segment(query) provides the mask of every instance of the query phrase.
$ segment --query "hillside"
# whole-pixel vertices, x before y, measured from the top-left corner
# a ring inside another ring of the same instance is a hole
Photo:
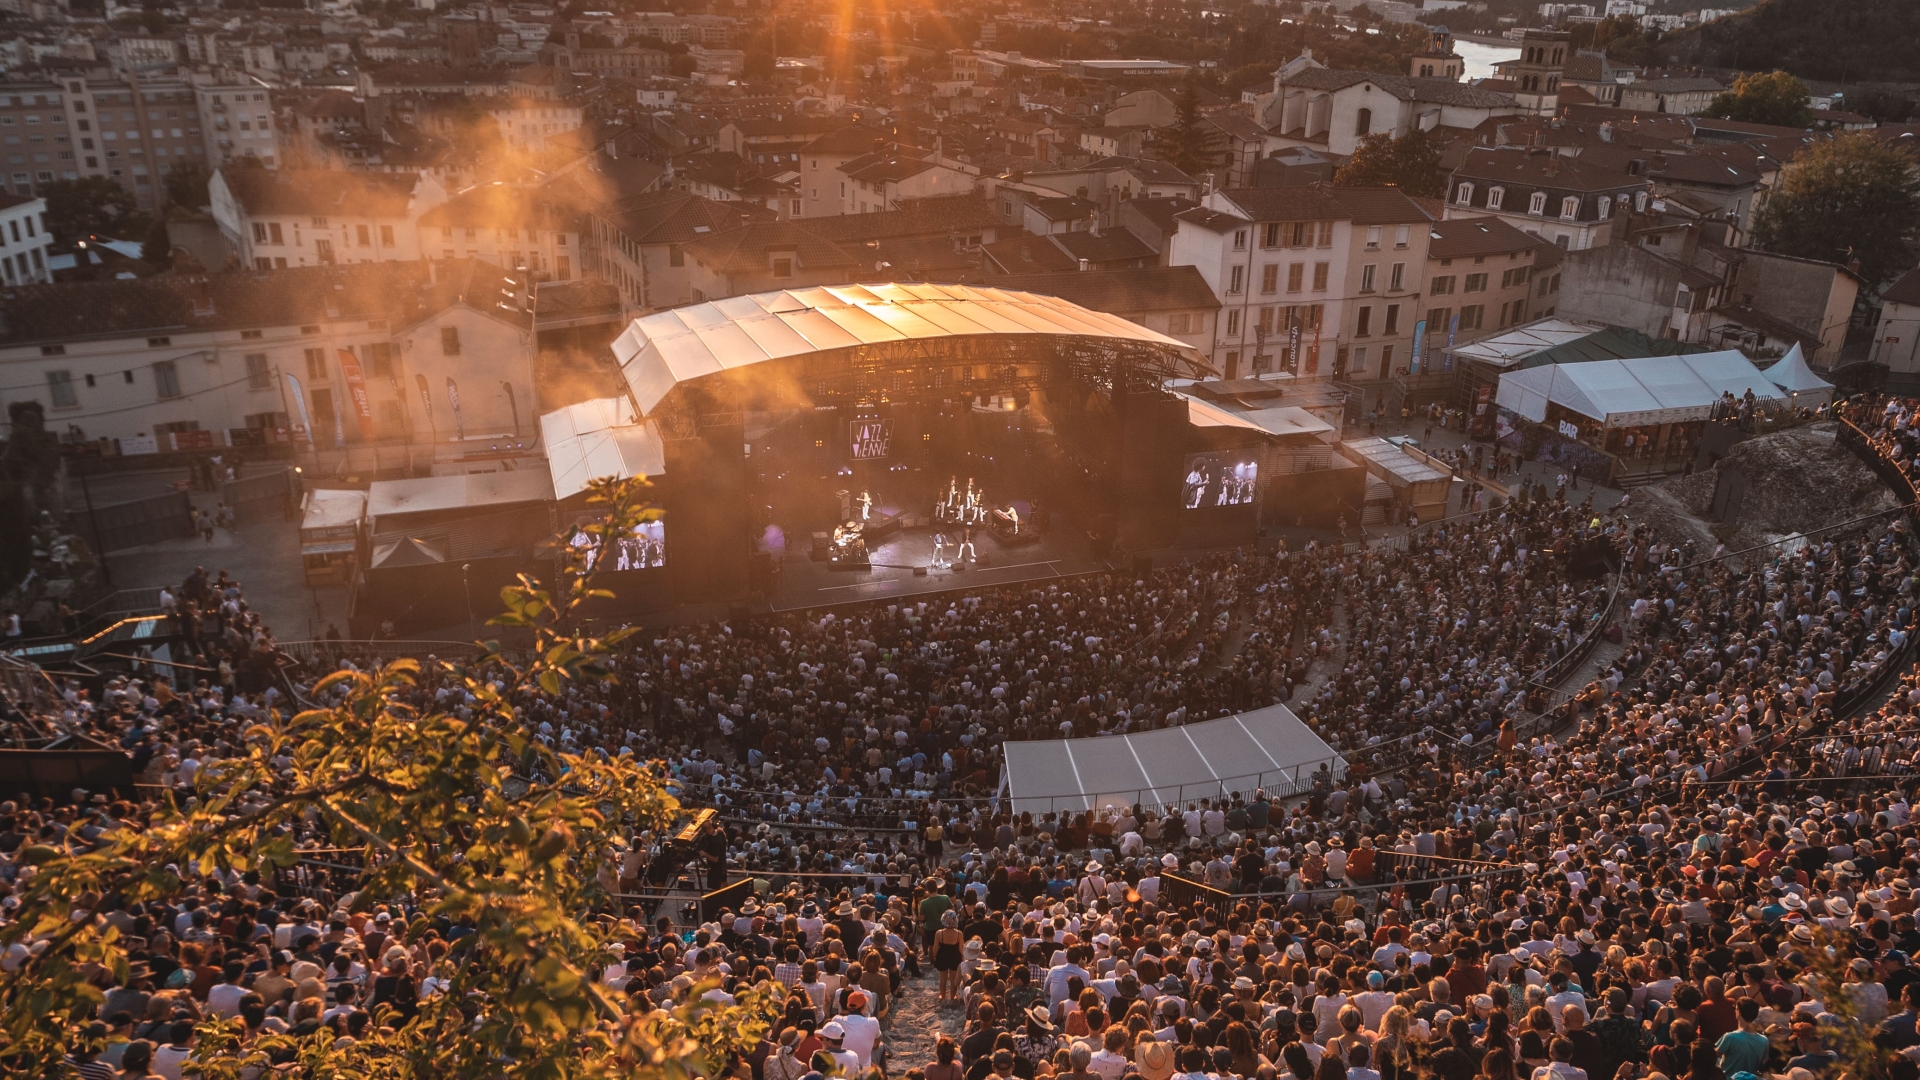
[[[1667,63],[1753,71],[1784,69],[1804,79],[1836,81],[1920,81],[1920,54],[1912,47],[1920,38],[1920,4],[1912,0],[1764,0],[1748,11],[1662,37],[1657,48]]]

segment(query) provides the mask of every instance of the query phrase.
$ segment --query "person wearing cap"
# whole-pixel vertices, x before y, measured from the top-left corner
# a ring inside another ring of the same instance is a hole
[[[845,1047],[844,1043],[847,1036],[847,1030],[842,1021],[838,1019],[827,1022],[818,1033],[824,1044],[814,1059],[813,1068],[823,1071],[832,1071],[843,1077],[852,1077],[861,1066],[857,1055]],[[826,1059],[827,1069],[822,1069],[822,1058]]]
[[[838,1025],[843,1034],[842,1048],[853,1054],[861,1070],[875,1063],[880,1040],[880,1021],[864,1013],[871,1003],[868,992],[857,989],[847,995],[848,1012],[835,1018],[828,1026]]]

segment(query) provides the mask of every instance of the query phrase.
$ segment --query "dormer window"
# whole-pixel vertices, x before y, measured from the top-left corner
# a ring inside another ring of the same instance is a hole
[[[1540,216],[1544,214],[1547,197],[1545,192],[1535,192],[1530,197],[1528,211],[1529,215]]]
[[[1578,197],[1569,196],[1562,199],[1560,214],[1563,220],[1573,221],[1578,218],[1581,202]]]
[[[1598,201],[1597,208],[1597,212],[1599,220],[1606,220],[1610,218],[1613,204],[1611,199],[1602,198]]]
[[[1496,186],[1489,189],[1486,208],[1490,210],[1501,210],[1505,192],[1503,187]]]
[[[791,256],[779,256],[772,259],[772,275],[776,278],[792,278],[794,261]]]
[[[1461,183],[1458,187],[1456,197],[1456,204],[1463,206],[1472,206],[1474,187],[1473,183]]]

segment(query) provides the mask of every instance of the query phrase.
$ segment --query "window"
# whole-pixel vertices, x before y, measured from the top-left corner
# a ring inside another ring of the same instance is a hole
[[[265,333],[261,330],[253,329],[251,330],[241,330],[241,336],[242,340],[261,340]]]
[[[1460,329],[1479,329],[1482,324],[1484,309],[1483,305],[1471,305],[1460,308]]]
[[[1612,200],[1607,198],[1600,198],[1597,203],[1596,207],[1598,219],[1604,221],[1610,218],[1613,206]],[[1739,206],[1736,202],[1735,211],[1736,219],[1739,213]]]
[[[363,247],[367,247],[371,246],[370,228],[366,225],[362,224],[356,226],[356,231],[355,233],[358,245]]]
[[[313,382],[323,382],[328,380],[328,369],[326,359],[326,350],[322,348],[306,348],[304,352],[305,365],[308,379]]]
[[[1392,363],[1395,349],[1393,345],[1384,345],[1381,350],[1381,371],[1383,376],[1392,374]]]
[[[1350,374],[1354,376],[1361,376],[1365,374],[1368,358],[1368,349],[1364,346],[1354,347],[1351,355]]]
[[[461,351],[461,346],[458,328],[450,326],[440,328],[441,342],[443,354],[448,356],[459,355]]]
[[[1261,290],[1262,294],[1271,294],[1278,291],[1278,273],[1280,268],[1278,264],[1267,264],[1262,269]]]
[[[1236,336],[1240,333],[1241,313],[1240,309],[1233,309],[1228,311],[1227,328],[1226,333],[1230,336]]]
[[[1191,321],[1192,317],[1190,313],[1176,313],[1169,316],[1169,325],[1168,329],[1170,334],[1186,334],[1192,332]]]
[[[1636,213],[1644,212],[1646,208],[1648,199],[1647,191],[1643,190],[1635,193],[1633,200],[1634,208]]]
[[[1456,194],[1456,205],[1471,206],[1473,199],[1474,186],[1470,183],[1463,183],[1458,186]]]
[[[1366,337],[1371,335],[1371,320],[1372,308],[1368,306],[1362,306],[1358,308],[1355,333],[1355,337]]]
[[[1323,291],[1327,289],[1330,269],[1330,263],[1324,262],[1316,262],[1314,267],[1312,288],[1316,291]]]
[[[1499,186],[1490,187],[1487,195],[1486,208],[1490,210],[1500,210],[1504,201],[1505,189]]]
[[[390,225],[380,225],[380,238],[382,246],[390,247],[395,245],[394,228]]]
[[[1444,333],[1448,328],[1448,324],[1452,314],[1450,308],[1437,308],[1429,310],[1427,322],[1429,334],[1438,333]]]
[[[1333,245],[1333,221],[1322,221],[1318,223],[1317,247],[1328,248]]]
[[[134,372],[131,368],[123,371],[123,383],[130,385],[134,383]]]
[[[374,342],[363,347],[363,358],[366,363],[368,375],[374,377],[389,378],[393,377],[392,346],[390,342]]]
[[[1264,306],[1259,309],[1256,328],[1258,334],[1262,339],[1274,329],[1274,322],[1275,308],[1271,306]]]
[[[263,243],[267,242],[268,234],[266,223],[262,222],[253,222],[252,227],[253,239],[255,243]]]
[[[1395,237],[1395,248],[1400,249],[1404,249],[1408,247],[1410,242],[1410,226],[1402,224],[1397,227]]]
[[[1530,195],[1529,201],[1528,214],[1535,216],[1543,215],[1548,194],[1544,192],[1535,192]]]
[[[1563,220],[1577,220],[1579,213],[1581,200],[1574,196],[1569,196],[1562,199],[1560,214]]]
[[[1391,265],[1390,272],[1389,291],[1400,291],[1404,289],[1406,263],[1396,263]]]
[[[1390,304],[1386,306],[1383,324],[1383,334],[1392,335],[1398,332],[1400,305],[1396,304]]]
[[[1371,133],[1372,110],[1368,108],[1362,108],[1358,110],[1355,127],[1355,136],[1365,136]]]
[[[176,364],[172,361],[157,361],[152,366],[158,398],[169,399],[181,396],[181,391]]]
[[[1303,284],[1305,267],[1305,263],[1291,263],[1288,268],[1287,292],[1296,293],[1302,290]]]
[[[1233,249],[1236,251],[1242,251],[1246,250],[1248,237],[1245,228],[1234,232]]]
[[[789,278],[793,276],[793,258],[777,258],[772,261],[772,273],[775,278]]]
[[[73,385],[71,372],[66,370],[57,370],[46,373],[53,408],[65,408],[77,406],[77,398]]]
[[[1488,273],[1466,274],[1462,292],[1470,293],[1486,291],[1489,278]]]
[[[245,360],[249,389],[260,390],[272,388],[272,378],[266,354],[260,353],[245,354]]]
[[[682,267],[684,264],[684,254],[682,248],[678,245],[670,245],[669,250],[669,262],[671,267]]]
[[[1379,250],[1381,241],[1382,226],[1369,226],[1367,229],[1365,246],[1367,250]]]
[[[1376,291],[1376,280],[1377,264],[1367,264],[1362,267],[1360,287],[1360,293],[1370,293]]]
[[[1235,266],[1230,269],[1228,292],[1231,296],[1244,292],[1244,268],[1240,266]]]
[[[40,347],[40,352],[42,356],[58,356],[65,355],[66,350],[64,345],[44,345]]]
[[[1266,248],[1278,248],[1283,246],[1287,227],[1284,223],[1275,222],[1264,224],[1262,235],[1262,246]]]

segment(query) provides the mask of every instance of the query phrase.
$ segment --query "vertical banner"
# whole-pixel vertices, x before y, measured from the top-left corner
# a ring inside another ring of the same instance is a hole
[[[295,409],[295,440],[303,439],[311,443],[313,439],[311,421],[303,388],[295,375],[290,372],[285,372],[284,377],[288,385]]]
[[[338,349],[338,356],[350,400],[355,413],[360,436],[363,441],[373,441],[375,436],[370,399],[361,365],[357,356],[350,349]]]
[[[1301,327],[1297,320],[1290,319],[1289,334],[1289,352],[1288,369],[1290,374],[1299,375],[1300,368]]]
[[[450,375],[446,379],[446,385],[456,429],[456,439],[464,440],[463,419],[456,382]]]
[[[1422,319],[1416,323],[1410,361],[1410,374],[1415,375],[1420,374],[1427,326],[1426,320]]]
[[[1456,310],[1453,314],[1449,324],[1446,353],[1443,359],[1443,371],[1453,371],[1453,351],[1460,322],[1460,313]]]
[[[1314,334],[1310,352],[1308,356],[1306,374],[1318,374],[1321,351],[1322,305],[1314,305]]]
[[[433,426],[433,400],[429,383],[424,375],[416,373],[415,377],[417,389],[421,399],[429,425]]]

